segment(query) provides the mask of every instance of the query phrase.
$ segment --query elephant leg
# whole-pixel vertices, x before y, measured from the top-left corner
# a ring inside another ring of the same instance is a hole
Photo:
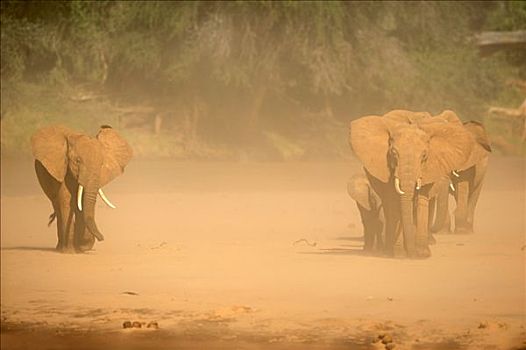
[[[451,224],[449,212],[449,180],[437,184],[438,190],[434,200],[435,204],[435,211],[436,213],[434,221],[429,220],[430,226],[432,223],[431,232],[434,233],[451,233]],[[431,205],[430,208],[431,211]]]
[[[429,235],[428,236],[428,240],[429,244],[436,244],[436,241],[432,234],[431,227],[434,217],[436,201],[436,198],[434,198],[429,201],[429,205],[428,226],[428,231]]]
[[[398,221],[395,228],[396,230],[395,236],[395,240],[393,246],[393,257],[399,258],[403,258],[407,257],[407,252],[405,246],[403,231],[403,226],[401,221]]]
[[[474,230],[474,215],[476,207],[480,194],[482,188],[481,184],[474,184],[473,188],[469,196],[468,202],[467,215],[467,224],[468,228],[472,231]]]
[[[429,257],[431,254],[429,247],[428,238],[430,234],[429,229],[429,198],[425,196],[419,195],[417,201],[417,216],[416,239],[416,249],[417,257]]]
[[[474,229],[474,217],[476,206],[477,205],[482,188],[487,168],[487,159],[475,167],[475,175],[473,180],[470,184],[470,191],[468,201],[467,218],[468,224],[472,232]]]
[[[455,194],[457,205],[455,212],[455,233],[459,234],[467,233],[471,233],[467,218],[468,216],[468,208],[469,186],[469,181],[464,180],[457,183],[456,190],[456,194]]]
[[[43,191],[50,201],[52,205],[57,220],[57,242],[56,249],[61,251],[65,243],[64,232],[63,226],[64,228],[62,217],[60,212],[59,195],[60,190],[63,184],[59,182],[55,179],[49,173],[39,160],[35,160],[34,166],[38,181]],[[52,222],[50,219],[50,223]]]
[[[64,227],[64,221],[61,214],[60,207],[57,203],[52,206],[54,207],[54,211],[56,214],[57,236],[57,241],[56,250],[58,251],[62,251],[65,246],[66,238],[65,240]]]
[[[379,253],[383,251],[385,243],[385,221],[383,211],[383,209],[379,207],[377,215],[375,232],[376,238],[376,244],[375,251]]]
[[[435,215],[436,203],[436,198],[433,198],[429,200],[429,214],[428,216],[429,230],[431,230],[431,227],[434,220]]]
[[[73,205],[76,205],[67,186],[63,183],[59,189],[58,200],[58,211],[57,218],[58,223],[61,227],[62,239],[62,246],[59,250],[63,252],[70,253],[75,253],[74,242],[74,229],[75,213],[73,209]]]
[[[395,245],[399,237],[400,233],[401,233],[399,229],[400,223],[400,217],[399,213],[397,214],[395,210],[384,208],[385,220],[385,238],[384,251],[386,255],[391,256],[395,256]]]
[[[373,231],[374,227],[373,226],[374,224],[371,212],[357,203],[357,206],[359,210],[363,226],[364,242],[364,251],[368,252],[372,251],[374,246],[375,236]]]
[[[75,211],[75,229],[74,227],[75,235],[74,233],[75,241],[75,246],[76,250],[80,252],[84,252],[92,249],[94,245],[95,241],[95,237],[89,231],[84,221],[83,217],[77,209]]]

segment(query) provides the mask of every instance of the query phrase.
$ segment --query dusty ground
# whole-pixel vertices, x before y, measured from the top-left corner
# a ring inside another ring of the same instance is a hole
[[[381,342],[372,343],[381,333],[392,337],[397,349],[519,349],[525,347],[525,250],[525,172],[524,158],[493,158],[477,214],[476,234],[467,236],[440,235],[432,249],[433,256],[426,260],[397,260],[361,255],[361,226],[357,209],[346,193],[346,179],[358,167],[353,163],[182,163],[137,161],[130,164],[125,174],[104,189],[119,209],[111,210],[98,202],[96,219],[106,239],[85,255],[64,255],[53,252],[56,241],[55,227],[45,227],[52,208],[38,186],[31,162],[2,161],[1,223],[1,349],[156,349],[383,349]],[[160,329],[121,329],[124,320],[144,322],[157,321]]]

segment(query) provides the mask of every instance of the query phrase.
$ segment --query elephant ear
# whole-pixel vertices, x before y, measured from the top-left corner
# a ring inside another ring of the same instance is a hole
[[[427,119],[431,118],[431,114],[427,112],[415,112],[407,110],[393,110],[385,114],[384,113],[384,118],[388,118],[394,121],[410,124],[414,124]]]
[[[96,136],[103,146],[104,156],[101,174],[101,182],[100,186],[102,187],[118,176],[123,173],[125,167],[129,162],[133,155],[132,149],[125,139],[120,136],[115,130],[108,126],[103,125]]]
[[[472,137],[474,141],[474,145],[471,153],[469,158],[464,166],[457,170],[465,170],[475,165],[484,159],[487,158],[489,153],[492,152],[491,145],[489,138],[485,130],[484,126],[480,123],[476,121],[469,121],[463,123],[465,129],[469,132]]]
[[[462,123],[461,119],[458,116],[454,111],[450,110],[445,110],[440,114],[435,116],[434,118],[438,118],[448,122],[451,123],[458,124],[456,125],[461,125]]]
[[[35,159],[41,162],[46,169],[57,181],[62,182],[66,174],[68,165],[67,154],[68,147],[67,144],[67,136],[73,134],[71,130],[63,126],[50,126],[39,129],[32,135],[31,140],[32,152]]]
[[[475,121],[468,121],[463,123],[464,127],[472,134],[478,144],[488,152],[492,152],[491,142],[485,129],[482,123]]]
[[[389,121],[385,118],[378,116],[365,116],[350,122],[350,128],[349,141],[352,149],[363,165],[370,174],[385,183],[389,181],[390,174],[388,164],[387,155],[389,147]]]
[[[428,155],[427,160],[422,169],[422,180],[423,184],[433,183],[439,181],[442,177],[447,176],[454,170],[460,169],[468,159],[473,146],[472,138],[468,131],[460,124],[454,123],[430,123],[419,126],[430,135]]]

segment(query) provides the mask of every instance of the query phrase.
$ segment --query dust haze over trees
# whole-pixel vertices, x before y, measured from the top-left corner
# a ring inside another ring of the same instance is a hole
[[[135,2],[98,1],[94,2],[17,2],[3,1],[1,7],[2,154],[28,153],[28,136],[41,125],[59,122],[92,133],[102,123],[122,128],[139,156],[156,157],[234,159],[246,157],[253,159],[324,159],[348,156],[347,129],[349,120],[367,114],[381,114],[396,107],[437,113],[447,108],[457,111],[462,118],[483,120],[490,103],[519,105],[523,98],[518,91],[502,88],[509,79],[526,79],[526,54],[522,52],[500,52],[482,59],[473,41],[474,34],[484,30],[507,30],[526,29],[526,6],[524,2],[291,2],[167,2],[163,1]]]

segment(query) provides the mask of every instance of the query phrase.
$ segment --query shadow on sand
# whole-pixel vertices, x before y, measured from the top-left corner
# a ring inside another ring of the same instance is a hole
[[[350,241],[357,242],[362,242],[364,241],[364,237],[362,236],[341,236],[333,238],[336,240]]]
[[[366,252],[360,247],[356,247],[352,248],[321,248],[316,251],[304,252],[300,252],[300,254],[323,255],[341,255],[364,256],[376,256],[376,255],[370,252]]]
[[[358,256],[371,257],[384,258],[388,257],[384,254],[380,252],[363,251],[363,243],[364,239],[363,236],[359,237],[355,236],[340,236],[333,239],[339,241],[344,241],[353,242],[350,244],[344,244],[343,242],[339,244],[338,243],[339,247],[329,248],[320,248],[315,251],[304,252],[300,252],[300,254],[323,255],[335,255]]]
[[[20,246],[16,246],[14,247],[2,247],[1,250],[4,251],[33,251],[50,252],[57,253],[57,249],[50,247],[40,247]]]

